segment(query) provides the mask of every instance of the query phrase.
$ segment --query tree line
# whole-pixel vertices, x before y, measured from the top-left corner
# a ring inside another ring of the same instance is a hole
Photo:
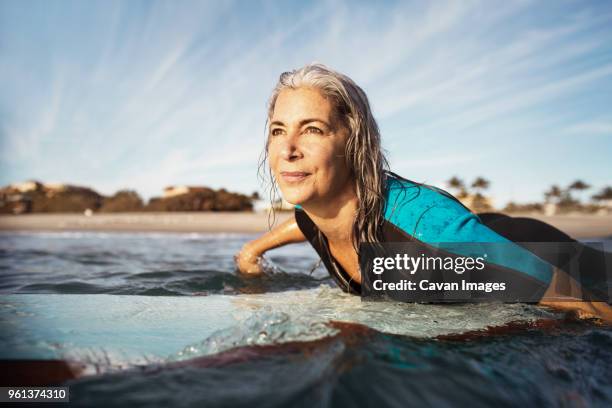
[[[503,211],[510,212],[535,211],[544,211],[545,205],[553,205],[556,211],[561,213],[565,212],[574,211],[594,212],[608,207],[605,205],[607,200],[612,200],[612,186],[606,186],[590,196],[590,201],[586,202],[580,199],[580,195],[593,187],[584,181],[578,179],[564,187],[555,184],[543,193],[543,202],[536,202],[519,204],[512,201],[503,208]],[[471,207],[483,207],[482,203],[486,203],[485,191],[489,189],[491,182],[483,177],[477,177],[470,183],[466,183],[457,176],[454,176],[446,182],[449,187],[454,190],[456,197],[462,200],[471,199]]]

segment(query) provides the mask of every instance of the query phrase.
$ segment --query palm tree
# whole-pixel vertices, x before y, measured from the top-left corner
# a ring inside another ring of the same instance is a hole
[[[476,189],[476,196],[482,196],[481,191],[484,190],[488,189],[490,182],[482,177],[477,177],[474,181],[471,186],[475,191]]]
[[[598,193],[592,196],[591,198],[596,201],[608,200],[612,200],[612,186],[606,186]]]
[[[591,187],[591,186],[587,184],[580,180],[577,180],[570,184],[568,188],[570,190],[575,190],[580,191],[585,190]]]
[[[472,187],[474,188],[486,190],[489,187],[490,183],[489,181],[481,177],[479,177],[472,183]]]
[[[489,211],[492,209],[490,204],[487,200],[482,193],[482,191],[488,189],[490,185],[489,181],[482,177],[477,177],[471,185],[471,188],[475,191],[472,202],[472,205],[475,210],[479,212]]]
[[[575,190],[579,192],[578,193],[580,196],[580,192],[590,188],[591,186],[587,184],[581,180],[577,180],[570,184],[566,190],[566,195],[565,200],[568,202],[572,202],[576,203],[580,201],[578,200],[574,200],[574,199],[571,195],[571,191]]]
[[[447,182],[448,186],[458,191],[458,197],[461,198],[467,196],[467,193],[464,182],[456,176],[454,176],[449,180]]]
[[[561,190],[557,185],[553,185],[548,191],[544,193],[545,199],[546,202],[555,201],[559,199],[562,195],[562,191]]]

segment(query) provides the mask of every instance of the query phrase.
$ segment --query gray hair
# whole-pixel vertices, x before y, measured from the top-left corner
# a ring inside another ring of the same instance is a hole
[[[384,210],[385,206],[384,191],[385,175],[389,168],[388,163],[381,146],[381,138],[377,123],[372,113],[368,99],[364,91],[350,78],[319,63],[313,63],[292,71],[282,73],[269,101],[266,125],[266,135],[268,136],[268,125],[273,113],[277,98],[282,90],[308,87],[317,89],[333,103],[340,118],[350,130],[345,149],[345,161],[355,180],[355,188],[358,200],[357,215],[353,224],[352,243],[358,253],[361,242],[377,243],[382,241],[382,226],[384,219]],[[264,168],[267,157],[268,137],[266,137],[266,148],[260,161],[260,171]],[[276,190],[275,182],[270,169],[271,193],[271,200],[274,201]]]

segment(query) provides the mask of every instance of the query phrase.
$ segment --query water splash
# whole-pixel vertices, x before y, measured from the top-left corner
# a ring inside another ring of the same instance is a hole
[[[313,320],[306,317],[292,316],[286,312],[276,311],[268,306],[245,319],[239,324],[230,328],[217,331],[200,343],[187,346],[177,354],[169,358],[169,361],[189,359],[195,357],[214,354],[234,348],[244,346],[277,344],[292,341],[309,341],[335,335],[339,331],[329,326],[326,322]]]
[[[277,344],[292,341],[310,341],[337,334],[337,330],[329,325],[330,320],[362,324],[382,332],[419,338],[425,338],[482,329],[488,326],[497,326],[517,321],[531,321],[559,317],[560,315],[532,305],[499,303],[452,305],[413,304],[395,302],[369,302],[322,284],[316,289],[291,291],[261,295],[240,295],[232,298],[232,305],[242,313],[235,316],[236,324],[228,328],[215,332],[201,342],[187,346],[175,355],[169,357],[170,361],[210,355],[241,346]]]

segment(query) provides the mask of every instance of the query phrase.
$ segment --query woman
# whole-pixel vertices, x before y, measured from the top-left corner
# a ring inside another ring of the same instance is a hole
[[[282,74],[269,102],[268,115],[268,135],[266,153],[273,179],[278,183],[284,199],[296,206],[294,216],[259,238],[246,244],[236,257],[237,269],[246,274],[262,274],[259,258],[268,250],[290,243],[310,241],[334,279],[344,291],[357,294],[361,291],[358,249],[361,243],[416,241],[425,243],[446,242],[510,242],[506,238],[484,225],[478,217],[443,190],[406,180],[390,172],[381,147],[379,131],[364,91],[346,76],[320,64],[310,64],[300,69]],[[548,263],[531,254],[530,277],[548,284],[553,278]],[[557,303],[550,305],[581,309],[587,313],[609,316],[609,310],[605,304],[583,302]]]

